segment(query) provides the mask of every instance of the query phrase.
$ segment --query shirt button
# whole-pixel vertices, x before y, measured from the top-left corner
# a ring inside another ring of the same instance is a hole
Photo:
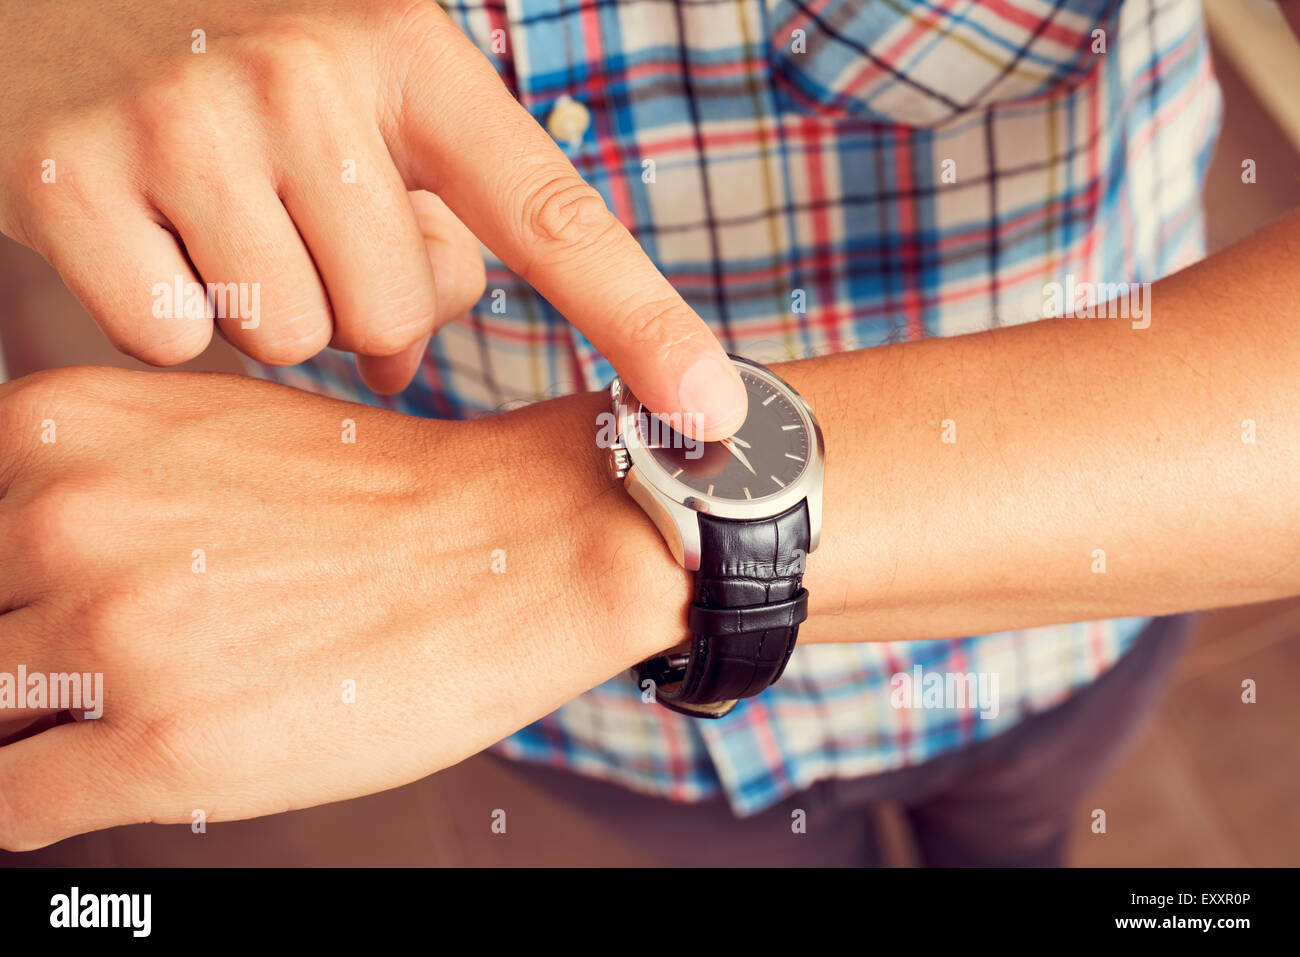
[[[553,139],[574,147],[580,143],[590,125],[591,115],[587,107],[565,94],[556,101],[547,117],[546,126]]]

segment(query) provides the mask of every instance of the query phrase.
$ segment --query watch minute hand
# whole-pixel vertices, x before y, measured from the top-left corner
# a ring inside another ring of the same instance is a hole
[[[723,439],[722,443],[753,475],[757,474],[745,455],[736,446],[732,444],[733,439]]]

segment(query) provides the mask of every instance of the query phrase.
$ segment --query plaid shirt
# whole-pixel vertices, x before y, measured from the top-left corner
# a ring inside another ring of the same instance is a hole
[[[1188,0],[913,0],[463,0],[447,10],[492,61],[517,97],[543,125],[563,95],[587,107],[590,123],[566,153],[730,351],[772,362],[1040,319],[1045,283],[1154,281],[1203,255],[1199,195],[1220,109],[1197,2]],[[823,778],[863,776],[911,765],[999,733],[1029,714],[1055,705],[1108,669],[1130,645],[1145,618],[1071,624],[950,640],[801,646],[781,682],[719,721],[695,721],[642,702],[629,676],[612,679],[496,746],[505,755],[560,766],[674,800],[695,801],[723,794],[738,814],[753,813]],[[471,417],[605,384],[613,369],[554,309],[489,255],[488,293],[471,315],[438,333],[413,386],[397,398],[378,400],[364,390],[349,358],[336,352],[268,375],[296,386],[426,416]],[[972,709],[892,708],[889,679],[919,665],[927,672],[997,674],[1001,712],[985,721]]]

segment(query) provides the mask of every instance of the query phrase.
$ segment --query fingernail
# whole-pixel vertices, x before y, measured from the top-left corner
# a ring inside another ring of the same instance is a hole
[[[683,412],[693,416],[692,421],[701,427],[694,432],[701,433],[714,440],[732,435],[744,422],[747,412],[747,401],[745,389],[731,362],[722,356],[708,355],[696,361],[683,376],[679,389],[679,399]]]

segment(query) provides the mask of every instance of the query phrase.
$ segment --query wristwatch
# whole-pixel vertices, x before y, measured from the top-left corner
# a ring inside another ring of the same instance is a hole
[[[795,390],[763,365],[731,355],[748,395],[748,416],[736,434],[719,442],[700,442],[687,437],[674,423],[645,409],[620,378],[610,385],[616,435],[609,444],[609,469],[654,522],[677,562],[696,574],[693,599],[688,610],[689,635],[681,644],[639,664],[634,672],[640,688],[650,681],[659,704],[690,716],[718,718],[730,712],[740,699],[758,694],[780,678],[794,648],[800,623],[807,618],[807,591],[801,586],[806,556],[817,548],[820,536],[824,453],[823,435],[811,409]]]

